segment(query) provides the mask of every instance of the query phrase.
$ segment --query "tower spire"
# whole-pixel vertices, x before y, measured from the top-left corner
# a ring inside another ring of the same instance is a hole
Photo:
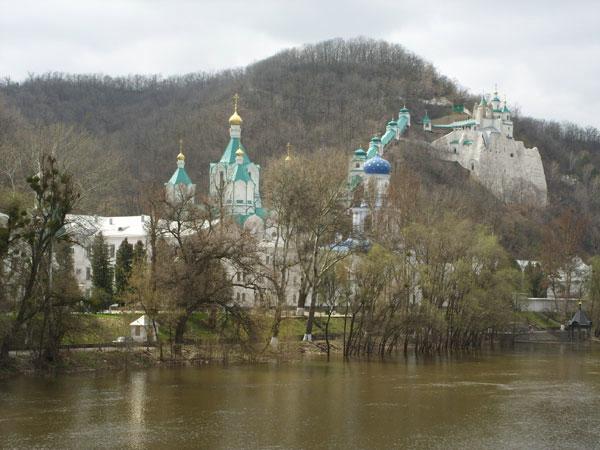
[[[229,124],[232,125],[237,125],[237,126],[241,125],[243,121],[239,114],[238,113],[238,106],[239,96],[236,92],[233,97],[234,105],[234,112],[229,119]]]
[[[180,138],[179,141],[179,153],[177,156],[177,163],[178,167],[183,167],[185,163],[185,157],[183,153],[183,139]]]

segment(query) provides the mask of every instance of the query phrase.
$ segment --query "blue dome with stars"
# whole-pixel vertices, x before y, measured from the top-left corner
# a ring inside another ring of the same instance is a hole
[[[389,162],[377,155],[367,161],[364,165],[364,171],[366,174],[370,174],[389,175],[391,171],[391,166]]]

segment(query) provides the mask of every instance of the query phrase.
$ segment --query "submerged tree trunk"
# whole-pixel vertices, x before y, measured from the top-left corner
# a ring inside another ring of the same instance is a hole
[[[316,289],[314,287],[311,296],[311,300],[308,318],[307,321],[305,334],[302,341],[312,341],[312,332],[313,326],[316,307],[317,297]]]
[[[178,319],[176,325],[175,330],[174,343],[175,341],[174,350],[175,354],[179,356],[181,355],[181,349],[184,342],[184,336],[189,315],[185,314]]]
[[[271,337],[269,345],[273,348],[276,349],[278,346],[279,341],[278,338],[280,328],[282,311],[279,301],[275,309],[275,314],[272,325],[271,330]]]

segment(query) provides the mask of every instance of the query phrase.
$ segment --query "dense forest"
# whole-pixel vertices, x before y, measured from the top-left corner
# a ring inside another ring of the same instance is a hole
[[[350,151],[366,144],[372,134],[381,132],[386,122],[405,104],[410,108],[414,126],[427,108],[431,117],[446,115],[448,107],[432,106],[429,100],[443,98],[454,103],[470,104],[476,99],[466,90],[436,71],[434,66],[400,46],[362,38],[348,41],[338,39],[287,50],[242,69],[211,74],[197,73],[164,79],[159,76],[110,77],[99,75],[73,75],[56,73],[33,75],[23,82],[1,81],[0,90],[0,187],[4,190],[21,191],[26,176],[35,171],[35,149],[50,141],[82,186],[83,197],[77,206],[84,212],[103,214],[140,214],[138,196],[149,184],[161,185],[173,172],[179,139],[183,139],[188,172],[200,190],[206,190],[208,163],[219,158],[228,141],[228,118],[232,111],[232,95],[239,92],[244,142],[253,161],[266,166],[272,157],[285,153],[285,143],[292,142],[295,152],[310,152],[319,149]],[[458,211],[500,236],[501,243],[515,257],[531,258],[540,254],[545,227],[568,209],[587,223],[579,252],[597,254],[600,243],[600,133],[595,129],[522,117],[515,114],[515,136],[529,146],[539,147],[549,185],[550,206],[542,211],[501,204],[457,168],[431,159],[425,134],[415,125],[391,153],[400,173],[411,173],[422,190],[440,199],[440,207]],[[346,166],[346,160],[330,162]]]

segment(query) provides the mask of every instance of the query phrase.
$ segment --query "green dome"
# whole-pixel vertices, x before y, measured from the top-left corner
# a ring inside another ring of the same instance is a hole
[[[365,150],[361,148],[355,150],[354,155],[358,158],[366,158],[367,154]]]
[[[377,136],[373,136],[371,139],[371,142],[381,142],[381,138]]]

